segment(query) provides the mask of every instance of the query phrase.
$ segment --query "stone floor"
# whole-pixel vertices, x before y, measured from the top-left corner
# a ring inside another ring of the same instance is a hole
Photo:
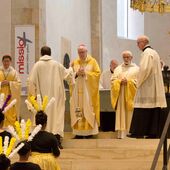
[[[110,132],[100,132],[100,134],[93,139],[72,139],[73,137],[70,133],[66,133],[63,142],[64,149],[61,152],[60,158],[58,159],[62,170],[149,170],[158,144],[158,139],[136,139],[130,138],[120,139],[116,139],[116,133]],[[157,169],[162,169],[162,155],[161,153],[158,164]]]
[[[60,162],[61,170],[149,170],[159,141],[158,139],[138,139],[130,138],[120,139],[116,139],[116,133],[110,132],[100,132],[98,136],[96,136],[92,139],[73,139],[74,136],[69,132],[67,132],[62,142],[64,149],[61,150],[61,154],[58,160],[59,164]],[[156,170],[162,170],[162,153],[161,153],[158,164]],[[13,161],[17,160],[17,155],[13,160]]]

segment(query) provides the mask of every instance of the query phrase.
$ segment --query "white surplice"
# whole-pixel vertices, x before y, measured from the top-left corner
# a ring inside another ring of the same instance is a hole
[[[150,48],[148,48],[144,50],[145,51],[141,54],[140,67],[139,72],[137,80],[137,91],[135,99],[135,103],[134,107],[137,108],[151,108],[162,107],[160,108],[166,107],[166,102],[165,93],[162,75],[160,60],[158,53],[154,50]]]
[[[47,111],[48,118],[46,130],[55,134],[58,134],[63,137],[64,135],[64,123],[65,103],[65,99],[66,99],[65,95],[65,91],[64,87],[63,80],[68,78],[72,70],[68,69],[64,69],[66,68],[61,64],[56,61],[53,60],[51,56],[46,55],[41,57],[39,61],[35,64],[30,74],[29,81],[29,95],[35,95],[40,94],[42,97],[46,95],[50,100],[53,96],[55,99],[55,103],[51,105],[51,106]]]

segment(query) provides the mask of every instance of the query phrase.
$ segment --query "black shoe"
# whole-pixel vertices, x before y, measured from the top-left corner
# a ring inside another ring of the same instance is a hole
[[[159,138],[155,135],[149,135],[144,138],[148,139],[154,139]]]
[[[63,145],[62,147],[61,142],[58,147],[60,148],[58,149],[63,149]]]
[[[89,136],[84,136],[85,139],[92,139],[93,137],[93,135],[87,135]]]
[[[127,137],[134,138],[143,138],[145,137],[141,135],[129,134],[128,133]]]
[[[84,137],[85,136],[75,135],[76,136],[72,139],[83,139]]]
[[[63,146],[61,144],[61,136],[58,134],[55,135],[55,136],[57,139],[58,143],[58,147],[61,149],[63,149]]]
[[[137,137],[133,134],[128,134],[126,136],[131,138],[135,138]]]

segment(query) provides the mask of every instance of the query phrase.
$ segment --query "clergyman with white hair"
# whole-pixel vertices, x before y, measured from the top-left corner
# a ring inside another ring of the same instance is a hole
[[[77,49],[78,53],[78,57],[72,62],[72,67],[74,71],[75,85],[71,86],[70,101],[70,103],[71,125],[73,130],[73,134],[76,135],[75,138],[89,138],[93,136],[91,135],[97,135],[99,131],[98,132],[98,128],[100,124],[100,114],[99,109],[100,111],[99,98],[99,85],[100,73],[100,69],[96,60],[92,56],[88,54],[87,48],[84,44],[80,44]]]
[[[140,66],[139,73],[137,80],[137,91],[135,99],[134,109],[131,127],[130,129],[131,135],[131,137],[139,137],[139,138],[147,136],[149,138],[155,138],[160,136],[161,120],[163,112],[162,113],[162,108],[164,108],[167,106],[166,103],[165,93],[162,74],[160,60],[160,58],[158,54],[149,44],[149,39],[147,36],[143,35],[137,38],[137,44],[138,48],[142,51],[140,61],[139,68]]]
[[[114,73],[111,78],[111,100],[112,106],[116,113],[115,129],[118,133],[117,137],[122,139],[123,138],[128,134],[130,126],[132,115],[133,106],[134,98],[136,90],[136,81],[139,68],[136,64],[132,62],[133,57],[131,52],[129,51],[123,51],[122,53],[123,63],[118,66],[114,71]]]

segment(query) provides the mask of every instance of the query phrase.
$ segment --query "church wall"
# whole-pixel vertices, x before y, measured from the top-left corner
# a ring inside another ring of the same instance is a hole
[[[39,56],[39,48],[43,45],[45,44],[45,26],[44,22],[45,18],[44,16],[45,12],[44,7],[44,0],[1,0],[0,11],[1,18],[0,21],[0,50],[0,54],[1,56],[5,54],[11,54],[13,58],[13,64],[14,62],[15,58],[15,53],[14,49],[15,43],[15,38],[14,40],[15,35],[14,28],[15,30],[15,25],[35,25],[35,42],[36,40],[35,48],[36,60],[38,60]]]
[[[46,29],[47,33],[46,35],[47,45],[49,45],[52,49],[52,54],[55,58],[57,60],[61,62],[64,54],[66,52],[69,54],[72,59],[76,57],[77,55],[77,46],[81,43],[83,43],[87,45],[90,52],[91,41],[90,22],[90,0],[78,0],[70,1],[66,0],[58,1],[50,0],[46,0]]]
[[[36,56],[39,57],[39,48],[47,42],[48,45],[52,47],[52,51],[54,56],[57,60],[62,61],[62,57],[65,52],[67,52],[70,54],[71,58],[75,58],[77,54],[76,48],[79,43],[86,43],[91,53],[91,44],[90,9],[90,0],[73,0],[75,1],[61,0],[63,1],[46,0],[46,9],[42,10],[39,15],[39,21],[36,16],[32,19],[34,24],[35,17],[38,22],[42,21],[39,28],[35,27],[40,30],[37,35],[38,40],[36,51]],[[128,40],[117,38],[117,27],[116,4],[116,0],[101,0],[102,5],[101,9],[102,25],[102,50],[102,63],[101,67],[104,69],[108,68],[109,63],[112,58],[116,58],[120,62],[122,61],[121,52],[126,49],[131,50],[134,55],[134,61],[138,63],[140,58],[140,52],[136,45],[136,41],[132,40]],[[155,13],[144,13],[145,17],[145,34],[149,36],[151,40],[152,47],[156,49],[159,53],[161,58],[170,66],[170,52],[169,48],[170,40],[170,24],[169,19],[170,15],[169,13],[160,15]],[[1,16],[0,25],[1,29],[0,34],[0,55],[6,54],[10,54],[14,53],[12,45],[14,43],[11,39],[12,35],[12,27],[16,20],[18,25],[18,21],[23,22],[18,19],[15,19],[16,13],[11,14],[12,9],[11,5],[13,1],[9,0],[1,0],[0,11]],[[27,2],[31,1],[22,1],[23,3],[21,5],[21,1],[14,1],[16,6],[20,5],[23,8],[28,7]],[[34,5],[34,8],[38,8],[38,5]],[[41,16],[45,14],[46,10],[46,17]]]
[[[156,49],[160,56],[166,64],[170,67],[170,21],[170,13],[165,14],[151,13],[146,13],[145,18],[145,31],[146,35],[149,35],[151,43],[151,46],[155,49]]]
[[[122,62],[121,53],[124,50],[131,50],[134,55],[134,62],[139,63],[140,56],[140,52],[136,45],[136,41],[134,40],[129,40],[121,39],[117,37],[117,16],[116,5],[117,7],[116,1],[110,0],[102,0],[102,52],[102,56],[103,60],[102,61],[102,65],[103,69],[107,69],[109,65],[110,60],[113,58],[117,59],[120,62]],[[170,24],[169,20],[170,18],[170,14],[163,14],[145,13],[144,16],[144,33],[148,36],[150,37],[152,47],[157,50],[162,58],[165,62],[167,64],[170,66],[170,34],[167,33],[170,32]]]
[[[7,54],[11,54],[11,0],[1,0],[0,11],[0,17],[1,15],[0,24],[0,57],[1,57],[3,56],[1,55]],[[1,62],[1,58],[0,58],[0,62]]]

